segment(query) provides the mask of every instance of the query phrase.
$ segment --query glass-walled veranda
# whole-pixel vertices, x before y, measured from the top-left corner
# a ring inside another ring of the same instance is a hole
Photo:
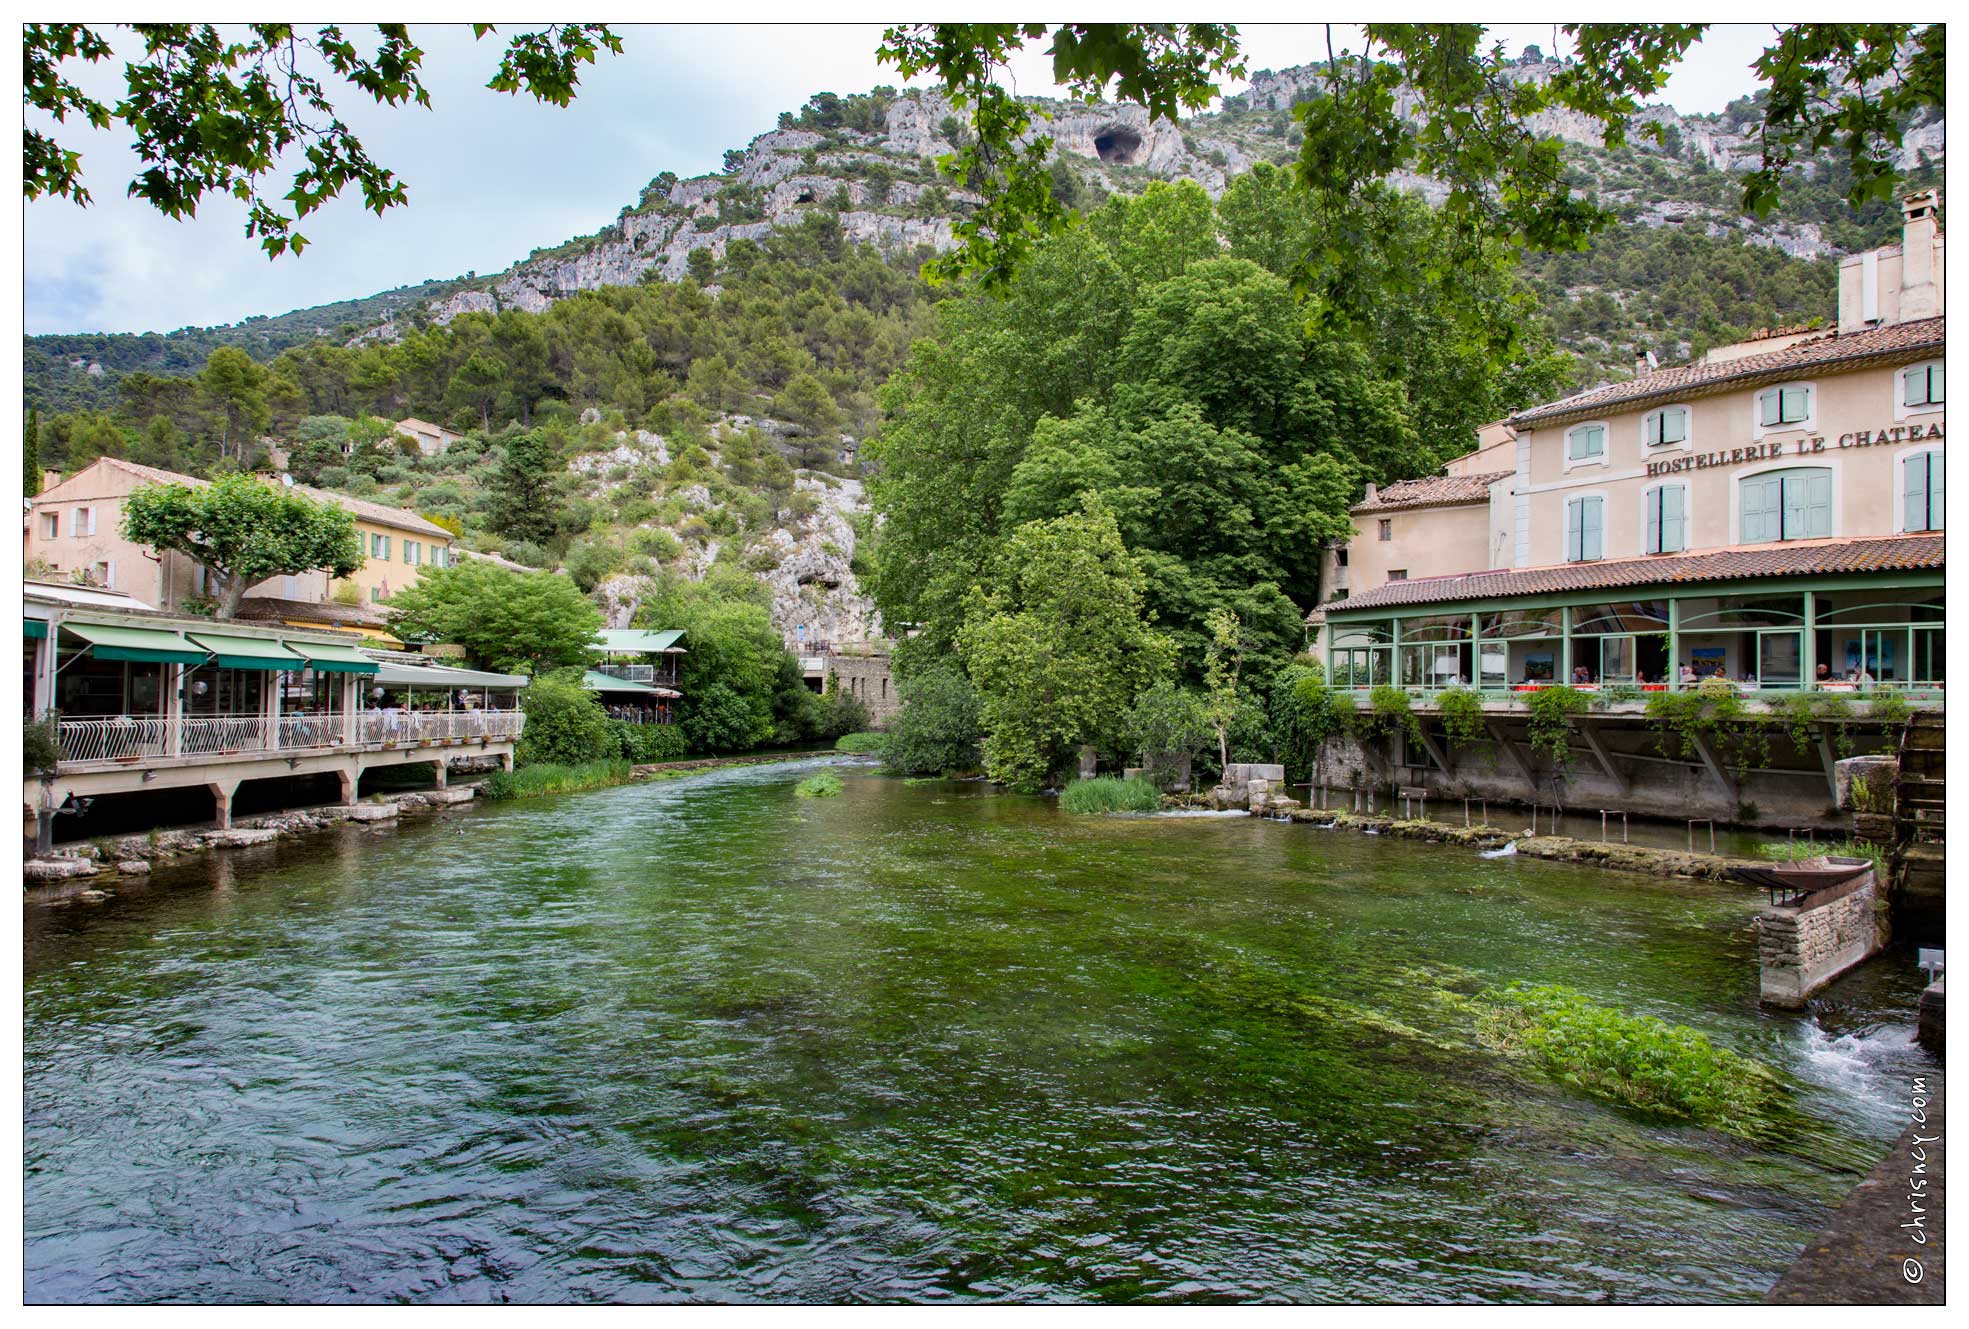
[[[1505,695],[1562,683],[1591,690],[1676,691],[1719,677],[1746,691],[1855,691],[1885,684],[1938,699],[1945,684],[1943,590],[1939,573],[1926,579],[1892,582],[1847,578],[1731,589],[1642,587],[1639,594],[1606,591],[1349,614],[1340,606],[1328,606],[1327,665],[1334,686],[1359,690],[1390,683],[1421,693],[1462,686]]]

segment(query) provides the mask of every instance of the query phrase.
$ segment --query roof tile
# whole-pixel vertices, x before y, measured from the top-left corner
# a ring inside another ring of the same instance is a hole
[[[1430,506],[1480,502],[1488,499],[1490,486],[1498,480],[1514,475],[1509,470],[1466,476],[1433,476],[1397,482],[1379,490],[1375,497],[1349,508],[1350,513],[1375,512]]]
[[[1327,615],[1401,606],[1573,592],[1577,591],[1788,576],[1940,569],[1944,566],[1945,538],[1940,532],[1909,535],[1757,545],[1680,554],[1497,570],[1393,582],[1324,606]]]
[[[1522,411],[1508,420],[1515,427],[1600,411],[1609,406],[1716,390],[1764,378],[1779,377],[1803,369],[1849,361],[1910,356],[1922,351],[1941,348],[1945,341],[1945,318],[1940,317],[1883,326],[1845,335],[1832,334],[1794,344],[1781,350],[1710,364],[1693,364],[1667,368]]]

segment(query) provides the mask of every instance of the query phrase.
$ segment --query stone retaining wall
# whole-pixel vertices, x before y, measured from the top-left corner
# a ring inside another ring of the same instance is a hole
[[[1760,999],[1768,1005],[1789,1009],[1803,1008],[1808,998],[1825,984],[1878,951],[1886,941],[1876,908],[1878,892],[1874,874],[1870,871],[1852,889],[1829,900],[1804,907],[1772,907],[1759,916]]]

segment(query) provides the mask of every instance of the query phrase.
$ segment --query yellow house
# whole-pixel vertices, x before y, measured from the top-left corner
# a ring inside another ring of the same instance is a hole
[[[206,569],[185,554],[157,551],[125,539],[121,532],[123,503],[134,490],[147,485],[206,485],[205,480],[105,456],[30,500],[24,533],[24,559],[44,577],[73,578],[129,594],[164,611],[175,611],[207,594]],[[340,506],[354,515],[365,562],[349,579],[333,579],[324,570],[279,576],[251,587],[242,617],[273,617],[296,626],[332,626],[387,638],[379,603],[415,582],[424,569],[449,563],[451,533],[407,510],[296,484],[290,488],[313,501]]]

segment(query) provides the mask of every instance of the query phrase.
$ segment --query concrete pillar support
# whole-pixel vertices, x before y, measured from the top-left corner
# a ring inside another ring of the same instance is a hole
[[[438,790],[447,788],[448,776],[448,763],[446,759],[441,758],[434,762],[435,780],[435,786]]]
[[[340,798],[342,806],[353,806],[358,802],[357,794],[359,786],[360,770],[352,761],[348,766],[336,772],[340,783]]]
[[[232,803],[238,780],[226,782],[211,782],[207,786],[214,798],[214,819],[216,827],[221,830],[228,830],[232,828]]]

